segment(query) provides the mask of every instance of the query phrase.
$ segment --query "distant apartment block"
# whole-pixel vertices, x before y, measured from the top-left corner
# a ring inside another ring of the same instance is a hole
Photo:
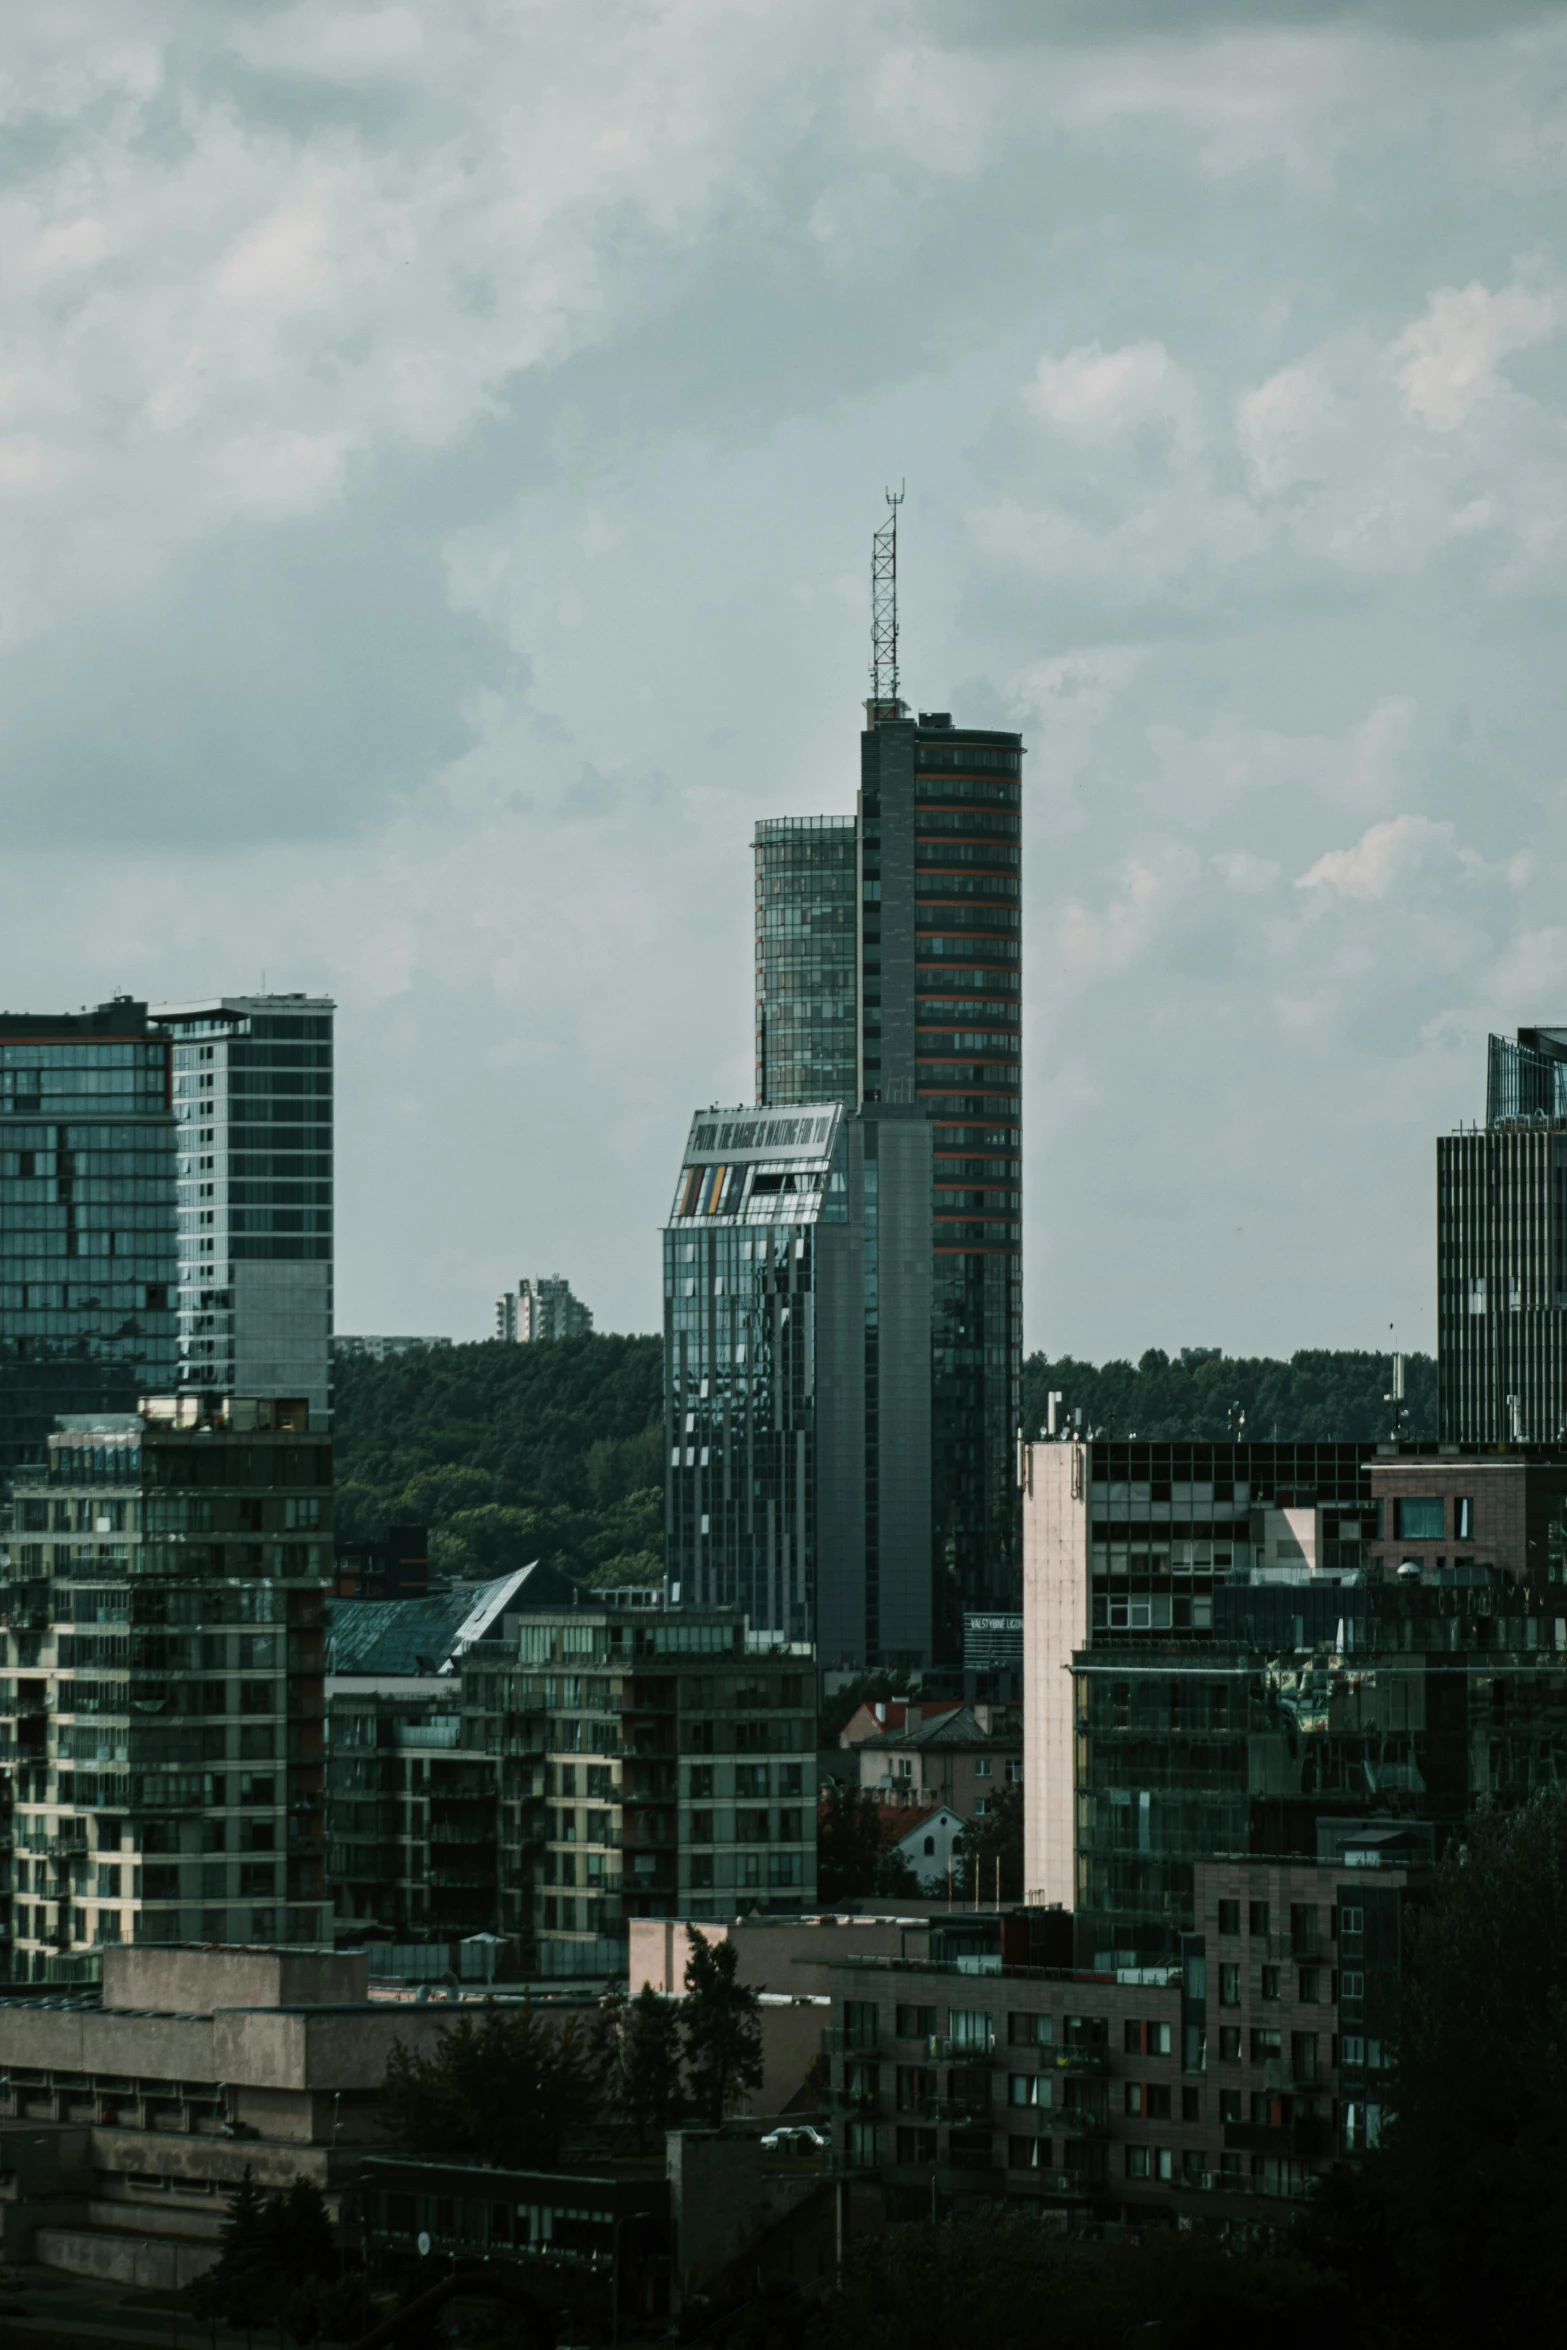
[[[178,1132],[180,1386],[212,1395],[301,1398],[321,1429],[330,1415],[333,1295],[333,1003],[300,995],[259,995],[155,1006],[150,1017],[173,1039],[174,1109]]]
[[[384,1360],[400,1354],[422,1350],[449,1348],[453,1342],[449,1337],[402,1335],[337,1335],[332,1343],[336,1358],[364,1358]]]
[[[514,1343],[533,1343],[589,1335],[593,1328],[592,1311],[573,1294],[568,1281],[559,1276],[520,1279],[516,1290],[505,1292],[497,1302],[494,1337]]]
[[[178,1285],[172,1049],[168,1034],[149,1019],[145,1004],[122,997],[80,1014],[0,1014],[0,1488],[18,1465],[39,1460],[56,1415],[133,1410],[140,1395],[174,1389]]]

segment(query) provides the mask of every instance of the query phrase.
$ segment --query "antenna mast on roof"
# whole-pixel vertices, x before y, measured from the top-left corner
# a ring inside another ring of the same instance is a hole
[[[899,492],[885,492],[889,513],[874,533],[871,573],[872,609],[871,718],[898,716],[901,711],[899,687],[897,601],[897,512],[905,496],[905,486],[900,483]]]

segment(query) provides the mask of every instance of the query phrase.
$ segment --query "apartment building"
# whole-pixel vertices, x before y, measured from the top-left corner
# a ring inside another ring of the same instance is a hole
[[[180,1397],[146,1402],[137,1413],[66,1421],[49,1440],[40,1465],[16,1471],[0,1560],[6,1667],[0,1679],[0,1749],[12,1790],[11,1980],[39,1982],[91,1978],[105,1946],[181,1939],[331,1941],[323,1848],[325,1607],[331,1567],[331,1444],[302,1406]]]
[[[1196,1865],[1196,1930],[1173,1964],[1094,1971],[1016,1964],[1005,1942],[988,1966],[944,1949],[939,1926],[901,1954],[851,1953],[827,1966],[832,2012],[829,2040],[837,2153],[847,2170],[881,2178],[890,2217],[924,2218],[936,2199],[957,2206],[1005,2195],[1077,2225],[1146,2224],[1150,2220],[1243,2221],[1265,2203],[1299,2202],[1325,2164],[1377,2141],[1410,1901],[1422,1898],[1427,1872],[1378,1832],[1347,1837],[1331,1862],[1211,1861]]]
[[[982,1818],[994,1807],[1004,1787],[1022,1783],[1022,1728],[1015,1709],[989,1706],[932,1707],[928,1719],[917,1701],[906,1703],[902,1726],[855,1741],[861,1789],[875,1793],[880,1802],[918,1809],[947,1806],[966,1821]]]

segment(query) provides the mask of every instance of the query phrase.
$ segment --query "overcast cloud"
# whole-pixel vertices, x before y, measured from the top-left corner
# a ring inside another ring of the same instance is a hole
[[[868,544],[886,482],[904,478],[904,687],[920,706],[1026,732],[1027,1343],[1089,1355],[1209,1342],[1238,1351],[1433,1339],[1433,1135],[1481,1112],[1486,1029],[1567,1017],[1563,595],[1567,577],[1567,18],[1556,5],[1087,5],[1085,0],[642,0],[410,0],[392,6],[56,1],[9,24],[0,101],[0,689],[5,738],[0,1000],[14,1009],[269,986],[333,991],[340,1006],[339,1326],[477,1336],[518,1272],[567,1271],[605,1329],[658,1326],[658,1231],[691,1106],[750,1093],[750,829],[759,815],[852,807],[866,651]]]

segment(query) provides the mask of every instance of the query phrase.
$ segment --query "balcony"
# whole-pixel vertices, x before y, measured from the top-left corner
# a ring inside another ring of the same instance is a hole
[[[1057,2071],[1078,2076],[1103,2076],[1109,2071],[1109,2052],[1103,2047],[1068,2047],[1040,2051],[1040,2069]]]
[[[1332,2126],[1325,2117],[1308,2117],[1290,2124],[1275,2126],[1251,2123],[1225,2123],[1224,2128],[1224,2151],[1261,2155],[1277,2159],[1310,2162],[1327,2160],[1334,2152]]]
[[[1035,2186],[1048,2193],[1071,2199],[1085,2199],[1105,2190],[1106,2180],[1083,2171],[1031,2169],[1008,2174],[1017,2184]]]
[[[1089,2108],[1068,2106],[1051,2109],[1041,2115],[1040,2133],[1080,2138],[1107,2136],[1110,2126],[1108,2114]]]
[[[882,2092],[877,2088],[845,2086],[830,2093],[830,2103],[835,2110],[865,2117],[879,2115],[882,2109]]]
[[[973,2065],[984,2065],[994,2063],[997,2053],[994,2045],[981,2046],[949,2037],[933,2037],[926,2044],[928,2057],[931,2061]]]
[[[1263,2086],[1269,2094],[1309,2094],[1326,2088],[1326,2075],[1322,2067],[1314,2061],[1308,2064],[1299,2064],[1293,2059],[1264,2059],[1263,2070]]]
[[[876,2055],[880,2053],[880,2043],[876,2036],[865,2036],[858,2027],[851,2032],[839,2025],[823,2028],[821,2035],[821,2052],[826,2055],[847,2054]]]

